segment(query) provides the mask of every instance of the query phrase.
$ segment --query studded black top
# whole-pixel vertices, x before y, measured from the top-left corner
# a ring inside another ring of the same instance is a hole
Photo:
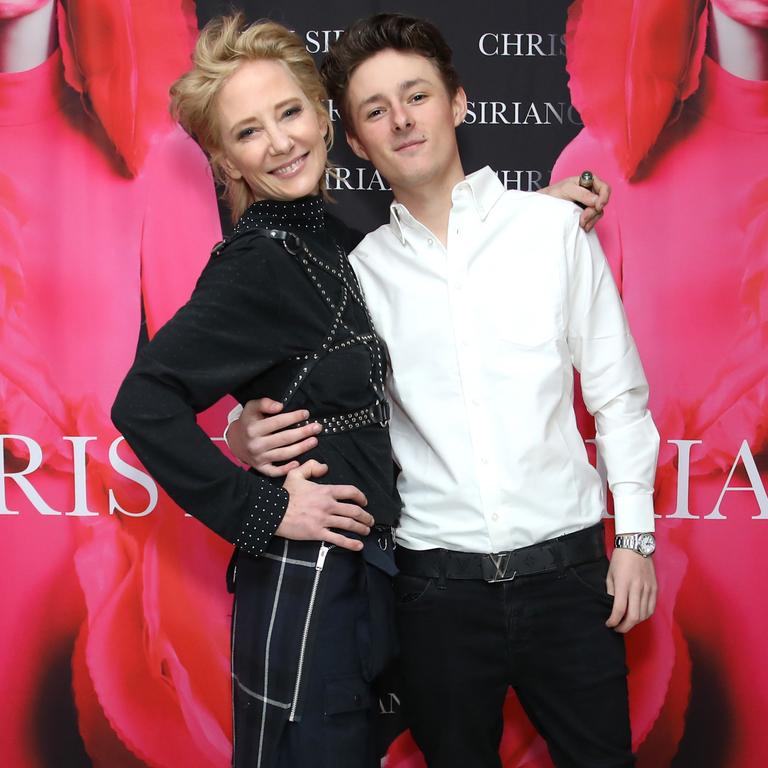
[[[382,399],[387,356],[371,325],[361,292],[346,257],[360,237],[325,210],[319,196],[290,201],[264,201],[253,204],[238,222],[230,242],[207,264],[189,302],[141,349],[120,390],[112,411],[113,419],[148,470],[180,506],[242,550],[256,555],[263,550],[284,515],[289,497],[278,482],[238,468],[226,459],[197,425],[194,416],[229,392],[241,402],[264,396],[286,402],[286,410],[304,408],[325,425],[317,447],[299,459],[314,458],[329,465],[329,472],[317,482],[355,485],[368,497],[368,510],[380,525],[394,525],[400,512],[388,433],[371,414]],[[265,228],[297,235],[289,248],[281,241],[260,235]]]

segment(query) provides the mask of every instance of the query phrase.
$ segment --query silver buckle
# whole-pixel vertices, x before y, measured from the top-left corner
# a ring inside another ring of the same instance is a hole
[[[292,255],[297,255],[301,249],[302,243],[298,236],[293,233],[274,229],[268,231],[268,236],[273,239],[281,241],[286,251],[287,251]]]
[[[488,583],[493,583],[510,582],[514,580],[518,570],[513,571],[510,576],[506,575],[507,566],[512,553],[510,552],[503,552],[501,553],[489,553],[486,556],[495,569],[495,573],[484,580]]]
[[[382,427],[386,427],[390,420],[390,408],[389,403],[386,399],[377,401],[371,408],[369,412],[374,422],[379,424]]]
[[[394,531],[390,526],[385,530],[377,532],[377,541],[379,548],[383,551],[387,551],[391,539],[391,544],[393,551],[396,547]]]

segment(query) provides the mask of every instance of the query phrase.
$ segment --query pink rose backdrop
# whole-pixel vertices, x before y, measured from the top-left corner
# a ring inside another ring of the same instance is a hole
[[[766,445],[766,298],[768,138],[768,3],[675,0],[610,4],[581,0],[571,5],[567,33],[571,94],[586,127],[559,157],[554,173],[570,173],[584,166],[599,168],[614,187],[612,202],[599,231],[620,289],[651,386],[651,408],[662,437],[656,496],[662,572],[667,573],[667,552],[674,549],[685,562],[672,615],[688,646],[693,664],[681,752],[693,764],[758,768],[768,760],[768,738],[760,714],[768,702],[768,676],[761,660],[767,623],[755,604],[768,572],[763,554],[768,516]],[[733,179],[733,189],[723,196],[720,179]]]
[[[221,229],[206,158],[167,117],[167,86],[186,68],[198,21],[192,0],[69,0],[55,4],[58,45],[39,67],[0,74],[0,550],[4,578],[0,631],[0,755],[10,768],[227,766],[230,752],[229,598],[223,580],[231,549],[172,504],[141,468],[107,418],[112,399],[142,337],[150,336],[185,301]],[[758,768],[768,763],[768,735],[761,720],[768,707],[768,671],[761,660],[767,624],[761,608],[768,505],[766,494],[768,267],[768,81],[733,76],[707,54],[710,6],[703,0],[579,0],[570,5],[566,35],[571,95],[585,126],[572,142],[555,141],[556,177],[590,167],[615,188],[600,232],[646,366],[663,447],[657,482],[659,603],[655,616],[628,636],[633,734],[641,768]],[[552,763],[510,692],[501,751],[504,768],[545,768]],[[392,725],[397,715],[382,717],[394,740],[386,758],[387,768],[416,768],[424,764],[408,733]],[[340,2],[327,7],[333,19],[306,36],[313,54],[348,19],[377,9]],[[515,44],[514,27],[486,27],[482,52]],[[750,23],[763,23],[764,2],[744,3],[716,3],[736,19],[748,4]],[[403,10],[451,23],[441,5],[412,3]],[[212,437],[222,434],[227,403],[202,416]],[[46,2],[0,3],[0,19],[29,12]],[[470,60],[477,47],[458,25],[448,37]],[[517,126],[499,125],[505,143],[518,141]],[[519,2],[521,30],[536,3]],[[522,61],[499,58],[494,64],[500,74]],[[398,709],[391,691],[381,702],[384,712]],[[321,11],[295,2],[294,17]],[[254,19],[270,10],[245,2]],[[480,139],[482,162],[497,164]],[[209,15],[222,9],[214,2],[199,2]]]
[[[144,320],[150,335],[185,301],[221,229],[206,158],[167,117],[167,85],[186,68],[197,23],[191,2],[111,3],[74,0],[52,8],[50,3],[0,3],[5,47],[34,48],[34,29],[14,38],[12,25],[42,6],[53,10],[59,40],[43,63],[30,69],[0,73],[0,428],[3,461],[0,494],[1,553],[4,580],[0,642],[0,750],[3,765],[18,767],[52,765],[223,765],[227,762],[229,718],[227,659],[230,602],[222,582],[228,554],[219,542],[157,492],[151,479],[131,468],[134,463],[107,416],[117,387],[133,358]],[[208,417],[212,434],[220,434],[225,420],[221,411]]]

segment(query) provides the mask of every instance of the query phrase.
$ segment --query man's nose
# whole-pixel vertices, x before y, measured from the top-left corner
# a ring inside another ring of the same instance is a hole
[[[392,120],[392,126],[395,131],[401,131],[409,129],[413,126],[413,119],[408,110],[400,106],[398,106],[393,108],[391,112]]]

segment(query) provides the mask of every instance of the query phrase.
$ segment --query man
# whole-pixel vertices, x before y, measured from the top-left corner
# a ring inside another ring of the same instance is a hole
[[[357,155],[373,162],[395,193],[390,222],[365,238],[352,255],[373,319],[391,354],[392,439],[404,507],[398,534],[396,590],[404,683],[403,701],[412,731],[430,766],[499,766],[503,700],[510,683],[558,766],[633,766],[622,634],[654,611],[656,588],[653,565],[653,480],[659,438],[647,409],[647,383],[613,282],[596,238],[581,231],[575,206],[543,195],[506,191],[490,168],[465,177],[454,132],[466,114],[466,97],[451,63],[451,50],[431,23],[384,13],[351,25],[328,55],[322,69],[332,99],[340,106],[350,146]],[[246,426],[239,424],[230,438],[235,451],[274,475],[274,461],[290,459],[309,446],[311,426],[264,437],[306,417],[281,414]],[[572,404],[574,367],[580,371],[584,402],[596,418],[597,438],[614,498],[617,540],[610,567],[604,553],[601,484],[577,430]],[[246,410],[276,413],[281,405],[259,403]]]

